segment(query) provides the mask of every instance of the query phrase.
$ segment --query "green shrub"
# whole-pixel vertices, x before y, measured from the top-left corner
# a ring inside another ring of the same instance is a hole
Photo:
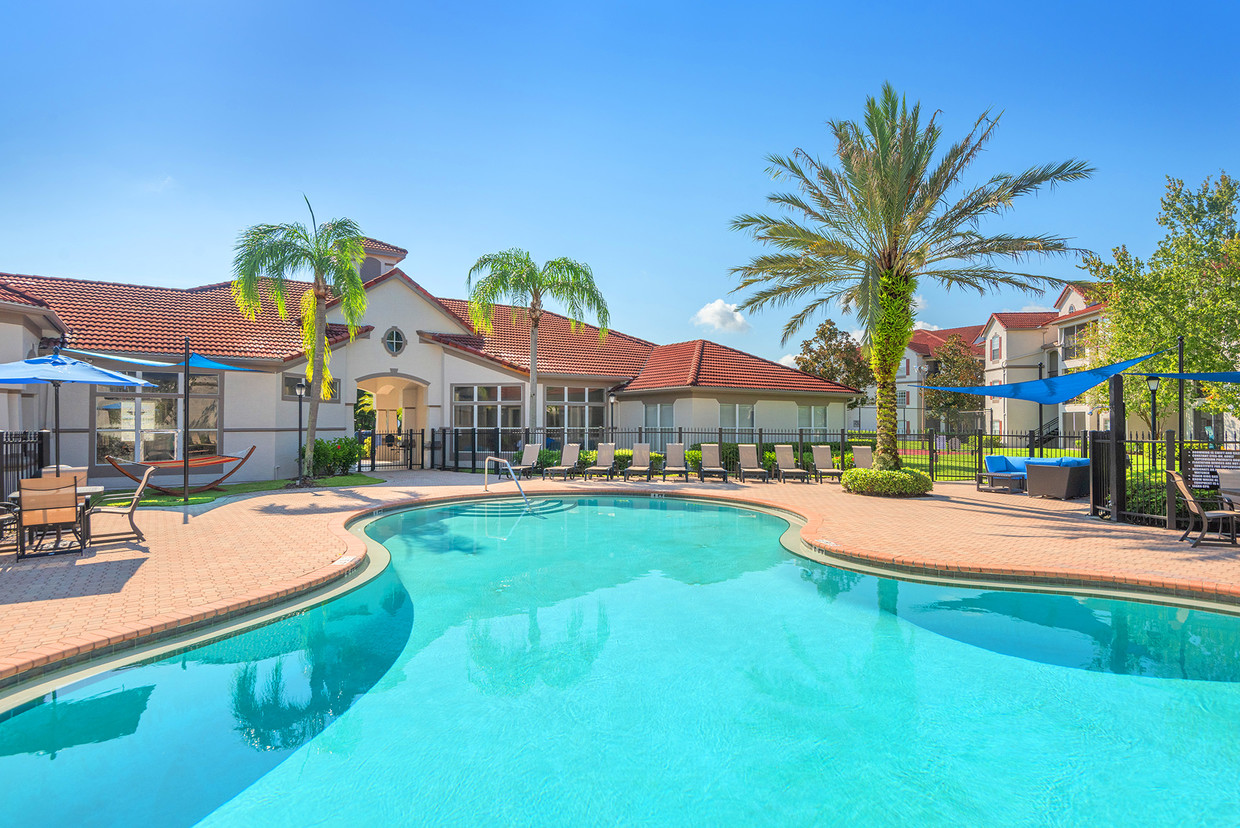
[[[926,495],[934,486],[929,476],[917,470],[907,468],[894,471],[885,471],[853,468],[846,471],[841,477],[841,484],[845,491],[860,494],[889,497],[908,497]]]
[[[363,455],[363,444],[350,437],[343,437],[332,440],[316,439],[314,454],[314,467],[311,473],[311,477],[327,477],[337,475],[349,474]],[[302,460],[305,455],[305,447],[303,446],[300,453]]]
[[[688,469],[695,472],[699,470],[701,466],[701,451],[691,449],[685,451],[685,461]]]
[[[559,465],[562,452],[543,448],[540,451],[535,465],[539,470],[552,467]]]

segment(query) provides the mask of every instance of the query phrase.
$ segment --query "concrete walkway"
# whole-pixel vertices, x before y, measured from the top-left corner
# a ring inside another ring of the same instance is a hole
[[[10,684],[21,676],[131,645],[134,639],[188,630],[283,600],[341,577],[361,562],[365,547],[343,528],[347,517],[403,501],[430,501],[482,494],[481,476],[431,471],[392,474],[384,484],[346,489],[260,493],[203,508],[140,511],[146,543],[105,537],[128,527],[123,517],[99,516],[95,523],[96,542],[85,554],[16,560],[10,546],[0,557],[0,684]],[[930,498],[899,500],[853,496],[830,484],[553,482],[532,481],[525,486],[532,495],[553,492],[653,491],[718,497],[793,510],[807,519],[801,538],[827,556],[922,575],[1106,587],[1240,604],[1240,548],[1218,543],[1191,549],[1166,529],[1111,525],[1088,517],[1084,504],[976,492],[971,482],[939,484]],[[513,483],[491,483],[493,494],[515,494]]]

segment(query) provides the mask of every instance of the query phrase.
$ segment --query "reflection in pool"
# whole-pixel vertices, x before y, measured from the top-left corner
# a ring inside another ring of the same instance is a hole
[[[375,582],[303,614],[155,662],[106,673],[0,721],[0,772],[13,781],[0,797],[7,821],[45,824],[268,825],[342,824],[1039,824],[1240,823],[1234,788],[1240,753],[1232,734],[1240,712],[1240,621],[1203,612],[1071,596],[961,589],[876,578],[806,562],[777,545],[785,521],[748,510],[673,500],[584,498],[541,502],[533,515],[509,503],[466,504],[387,515],[367,527],[393,554],[393,564]]]

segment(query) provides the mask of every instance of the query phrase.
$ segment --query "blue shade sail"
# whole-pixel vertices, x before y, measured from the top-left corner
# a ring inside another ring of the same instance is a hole
[[[82,355],[108,359],[119,362],[152,367],[184,367],[184,361],[172,363],[129,357],[123,357],[110,354],[65,348],[65,351]],[[196,369],[222,371],[241,371],[252,372],[257,369],[246,368],[224,364],[192,352],[189,359],[189,366]]]
[[[990,386],[960,387],[916,386],[920,388],[1022,400],[1048,405],[1053,405],[1066,402],[1130,368],[1163,352],[1159,351],[1126,361],[1089,370],[1038,380]]]

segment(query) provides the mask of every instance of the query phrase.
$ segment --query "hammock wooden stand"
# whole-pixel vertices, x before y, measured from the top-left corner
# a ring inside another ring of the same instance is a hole
[[[189,458],[189,466],[190,470],[236,462],[235,466],[225,474],[208,484],[189,488],[189,494],[199,493],[204,491],[221,489],[221,484],[245,464],[255,450],[256,446],[252,446],[242,457],[218,455],[210,455]],[[119,464],[127,462],[133,465],[139,465],[163,469],[184,469],[184,460],[162,460],[136,464],[131,461],[119,461],[110,455],[104,458],[122,474],[137,483],[141,482],[140,478],[135,476]],[[183,489],[171,489],[159,486],[148,480],[147,487],[163,494],[171,496],[179,496],[183,494]]]

